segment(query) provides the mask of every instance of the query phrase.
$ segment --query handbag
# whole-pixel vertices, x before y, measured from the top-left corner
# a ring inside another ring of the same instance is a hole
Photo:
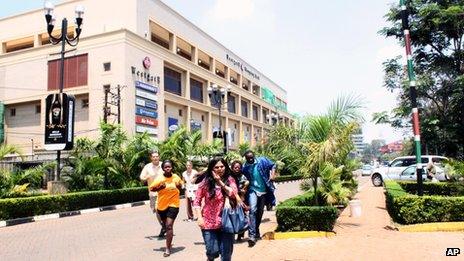
[[[243,209],[239,204],[234,208],[231,207],[230,202],[228,197],[226,196],[224,207],[222,211],[221,218],[221,227],[223,232],[228,233],[237,234],[245,232],[248,228],[249,223],[248,218]]]

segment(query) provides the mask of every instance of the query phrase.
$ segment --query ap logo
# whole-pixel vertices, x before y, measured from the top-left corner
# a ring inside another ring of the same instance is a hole
[[[446,252],[446,256],[456,256],[460,254],[460,249],[458,248],[447,248]]]

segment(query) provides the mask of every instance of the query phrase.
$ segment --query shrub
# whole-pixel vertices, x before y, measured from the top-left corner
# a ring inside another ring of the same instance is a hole
[[[332,231],[336,220],[338,216],[338,211],[335,207],[325,206],[278,206],[276,209],[276,215],[278,224],[277,231],[309,231],[313,230],[322,231]]]
[[[429,183],[427,182],[423,184],[423,188],[424,194],[429,195],[455,196],[464,196],[464,184],[455,182]],[[413,182],[399,182],[400,186],[409,193],[413,194],[417,194],[417,183]]]
[[[22,198],[2,199],[0,201],[0,220],[5,220],[47,214],[91,208],[111,205],[146,200],[148,199],[147,187],[138,187],[140,188],[135,188],[111,190],[93,191],[72,193],[60,195],[44,196]]]
[[[311,191],[283,201],[276,207],[276,214],[278,226],[277,231],[306,231],[310,230],[325,231],[330,231],[332,230],[338,215],[338,208],[327,206],[311,206],[314,202],[314,193]],[[319,202],[326,204],[320,193],[319,196]]]
[[[429,196],[419,196],[408,194],[397,182],[386,182],[386,200],[388,212],[394,221],[403,224],[410,224],[434,222],[464,221],[464,197]]]

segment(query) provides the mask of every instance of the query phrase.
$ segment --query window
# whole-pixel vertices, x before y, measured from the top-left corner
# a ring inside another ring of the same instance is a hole
[[[267,117],[268,113],[267,110],[263,110],[262,113],[263,116],[262,121],[263,123],[267,123]]]
[[[40,105],[36,105],[35,108],[35,112],[36,114],[40,114],[41,112],[41,105],[39,104]]]
[[[178,72],[169,68],[165,67],[164,70],[164,90],[171,93],[181,96],[182,91],[181,90],[181,73]]]
[[[253,118],[254,120],[258,121],[259,116],[258,113],[258,107],[253,105],[252,107],[254,108],[252,108]]]
[[[111,71],[111,62],[106,62],[108,63],[104,63],[103,66],[105,72],[110,71]]]
[[[228,102],[227,104],[228,112],[232,113],[236,113],[236,102],[235,97],[229,94],[228,97]]]
[[[86,54],[65,58],[64,69],[65,73],[64,84],[64,88],[70,88],[74,87],[87,85],[88,77],[88,55]],[[59,59],[57,60],[53,60],[48,62],[48,90],[55,90],[59,89],[60,74],[60,70],[61,64]]]
[[[248,104],[247,102],[242,100],[241,103],[241,112],[242,116],[247,117],[248,117]]]
[[[179,116],[182,117],[182,109],[179,109]]]
[[[190,99],[196,101],[203,103],[203,83],[194,79],[190,79]]]
[[[16,109],[15,108],[11,108],[10,111],[10,115],[11,117],[15,117],[16,115]]]
[[[88,108],[89,106],[89,99],[84,99],[82,100],[82,104],[81,108]]]
[[[151,41],[167,49],[169,49],[169,42],[168,42],[164,39],[160,37],[155,34],[152,33],[151,36]]]
[[[201,119],[203,123],[205,120],[204,115],[201,115]]]

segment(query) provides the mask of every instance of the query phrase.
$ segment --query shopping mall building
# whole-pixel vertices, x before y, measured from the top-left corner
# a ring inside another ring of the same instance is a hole
[[[237,148],[238,144],[245,142],[255,144],[263,139],[270,127],[278,121],[287,124],[292,124],[293,118],[287,111],[287,95],[286,91],[245,61],[159,0],[70,0],[56,6],[54,12],[58,17],[53,33],[60,34],[61,17],[67,17],[70,25],[67,32],[71,38],[75,33],[74,10],[77,4],[85,7],[83,28],[77,48],[67,46],[65,66],[64,92],[75,96],[75,137],[87,136],[94,138],[98,136],[99,122],[105,118],[111,123],[120,121],[125,131],[130,135],[145,131],[161,141],[173,130],[182,125],[191,130],[201,130],[205,141],[213,139],[213,133],[220,128],[227,131],[230,149]],[[47,95],[58,91],[60,75],[59,45],[50,44],[43,10],[41,9],[0,19],[0,100],[3,105],[3,118],[1,125],[5,143],[19,145],[26,154],[32,151],[36,153],[44,149],[45,99]],[[221,122],[219,118],[218,108],[211,103],[207,88],[213,85],[230,89],[230,93],[225,95]]]

